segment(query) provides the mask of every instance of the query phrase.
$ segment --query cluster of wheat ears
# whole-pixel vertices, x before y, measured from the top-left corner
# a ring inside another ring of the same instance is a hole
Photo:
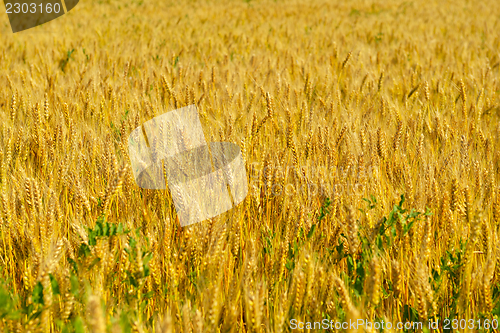
[[[12,34],[3,13],[0,19],[0,251],[0,330],[6,332],[289,332],[291,318],[302,322],[323,320],[420,321],[431,319],[499,319],[500,269],[497,265],[500,217],[500,80],[500,3],[496,1],[344,1],[306,0],[196,1],[108,1],[81,1],[77,8],[60,19],[19,34]],[[132,175],[127,145],[130,132],[146,121],[171,110],[195,103],[208,141],[227,141],[239,144],[247,165],[249,195],[237,208],[207,221],[181,228],[168,191],[139,189]]]

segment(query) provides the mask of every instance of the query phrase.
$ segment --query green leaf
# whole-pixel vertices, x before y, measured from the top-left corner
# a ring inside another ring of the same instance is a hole
[[[353,271],[355,267],[354,268],[354,263],[353,259],[351,255],[350,255],[348,256],[347,257],[347,261],[348,271],[350,275],[352,271]]]
[[[129,315],[125,312],[122,312],[120,316],[120,324],[123,332],[126,333],[131,333],[132,331],[132,327],[130,323]]]
[[[116,235],[116,230],[117,228],[115,224],[111,224],[109,227],[109,232],[108,236],[110,237]]]
[[[74,273],[77,274],[78,274],[78,266],[76,262],[72,259],[69,256],[67,259],[70,265],[73,270]]]
[[[96,257],[90,264],[88,268],[89,270],[93,268],[97,263],[101,261],[101,258]]]
[[[401,199],[398,205],[400,207],[400,209],[405,201],[404,194],[401,194]]]
[[[149,262],[152,258],[153,257],[153,253],[147,253],[143,258],[144,275],[145,277],[149,276],[150,271]]]
[[[331,204],[331,202],[329,198],[326,198],[325,201],[320,209],[320,214],[318,217],[318,223],[320,223],[323,218],[329,213],[328,208]]]
[[[314,232],[316,228],[316,224],[313,224],[311,227],[310,231],[308,232],[307,237],[308,239],[311,238],[314,233]]]
[[[382,239],[381,235],[377,235],[376,242],[378,248],[382,251],[384,248]]]
[[[49,274],[50,281],[51,283],[52,291],[54,295],[60,295],[60,291],[58,282],[57,281],[53,276],[52,274]]]
[[[103,223],[102,230],[102,236],[109,236],[109,234],[108,233],[110,228],[108,227],[110,227],[109,223],[105,223],[104,225]]]
[[[74,323],[75,333],[85,333],[85,331],[83,321],[81,318],[81,317],[78,316],[75,320]]]
[[[79,283],[78,279],[75,275],[71,275],[70,277],[71,289],[70,289],[72,294],[75,296],[78,296],[79,292]]]
[[[17,319],[21,316],[18,310],[15,310],[15,303],[13,298],[11,295],[4,286],[0,286],[0,319]]]
[[[79,256],[82,257],[87,257],[91,255],[91,253],[90,249],[87,244],[83,243],[80,246],[78,253]]]
[[[39,304],[43,305],[43,287],[40,281],[35,285],[32,295],[32,299],[35,304]]]
[[[139,285],[136,279],[133,275],[129,274],[129,280],[130,284],[136,288],[140,287],[139,286]]]

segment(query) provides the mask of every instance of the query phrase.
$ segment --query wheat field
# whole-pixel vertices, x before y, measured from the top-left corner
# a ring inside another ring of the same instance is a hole
[[[293,332],[291,321],[302,322],[365,320],[376,322],[424,322],[458,319],[475,325],[459,328],[462,332],[492,329],[500,314],[499,226],[500,222],[500,53],[500,3],[496,1],[441,0],[421,1],[229,0],[152,1],[82,0],[74,10],[54,21],[18,34],[11,33],[6,14],[0,14],[0,305],[0,327],[3,332]],[[127,145],[130,132],[148,120],[169,111],[195,103],[208,141],[228,141],[240,145],[246,164],[249,194],[239,206],[213,219],[181,228],[168,190],[139,189],[131,171]],[[425,327],[405,331],[434,331]],[[348,328],[340,331],[370,331]]]

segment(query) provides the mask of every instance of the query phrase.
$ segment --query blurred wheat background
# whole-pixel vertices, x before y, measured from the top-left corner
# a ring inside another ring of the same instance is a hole
[[[0,328],[5,332],[279,332],[290,330],[290,320],[306,321],[364,319],[375,321],[423,321],[447,318],[493,320],[500,315],[499,253],[500,193],[500,100],[500,3],[496,1],[373,1],[271,0],[137,1],[83,1],[72,11],[58,19],[28,31],[12,34],[6,14],[0,14],[0,216]],[[145,121],[176,108],[196,103],[208,141],[231,141],[241,146],[247,165],[249,193],[243,204],[209,221],[181,228],[168,192],[138,189],[131,173],[127,146],[129,133]]]

